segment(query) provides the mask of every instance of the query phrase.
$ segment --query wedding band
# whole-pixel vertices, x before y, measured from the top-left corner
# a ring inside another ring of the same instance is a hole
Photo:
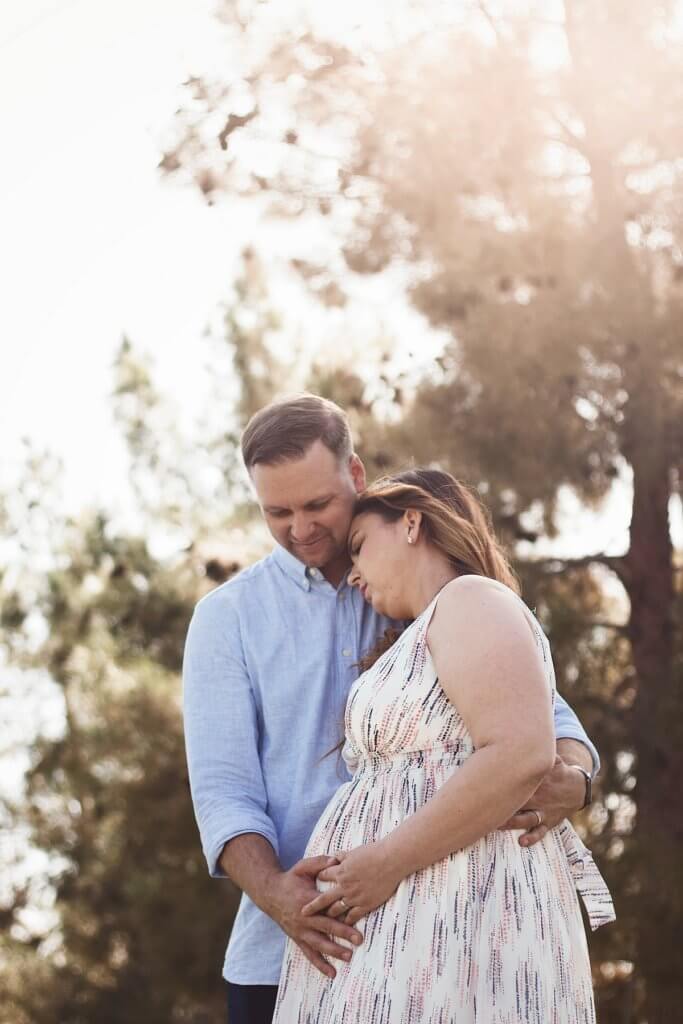
[[[543,822],[542,816],[540,812],[534,809],[529,811],[532,813],[536,815],[537,821],[537,825],[534,827],[539,827]]]
[[[339,901],[344,907],[347,911],[351,909],[351,908],[346,902],[342,896]]]

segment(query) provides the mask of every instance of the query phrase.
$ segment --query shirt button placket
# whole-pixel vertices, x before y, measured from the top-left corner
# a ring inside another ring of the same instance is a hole
[[[354,623],[353,610],[350,604],[346,599],[346,589],[339,594],[342,630],[341,631],[342,644],[342,648],[341,652],[344,659],[347,659],[346,666],[347,671],[351,669],[356,645],[356,641],[354,633]]]

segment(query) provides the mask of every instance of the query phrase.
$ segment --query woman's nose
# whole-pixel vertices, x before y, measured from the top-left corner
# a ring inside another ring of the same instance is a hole
[[[360,581],[360,575],[356,567],[354,565],[350,572],[348,577],[348,581],[349,585],[353,586],[357,586]]]

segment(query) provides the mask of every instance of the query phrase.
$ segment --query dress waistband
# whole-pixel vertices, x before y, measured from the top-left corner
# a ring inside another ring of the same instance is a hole
[[[357,762],[354,767],[354,776],[392,771],[398,771],[444,764],[455,767],[461,766],[472,753],[472,747],[464,744],[459,744],[452,747],[441,747],[411,752],[401,751],[394,754],[364,754]]]

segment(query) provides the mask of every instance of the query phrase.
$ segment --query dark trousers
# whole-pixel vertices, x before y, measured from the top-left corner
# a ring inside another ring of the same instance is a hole
[[[227,993],[227,1002],[228,1024],[271,1024],[275,1007],[277,992],[277,985],[238,985],[226,981]]]

